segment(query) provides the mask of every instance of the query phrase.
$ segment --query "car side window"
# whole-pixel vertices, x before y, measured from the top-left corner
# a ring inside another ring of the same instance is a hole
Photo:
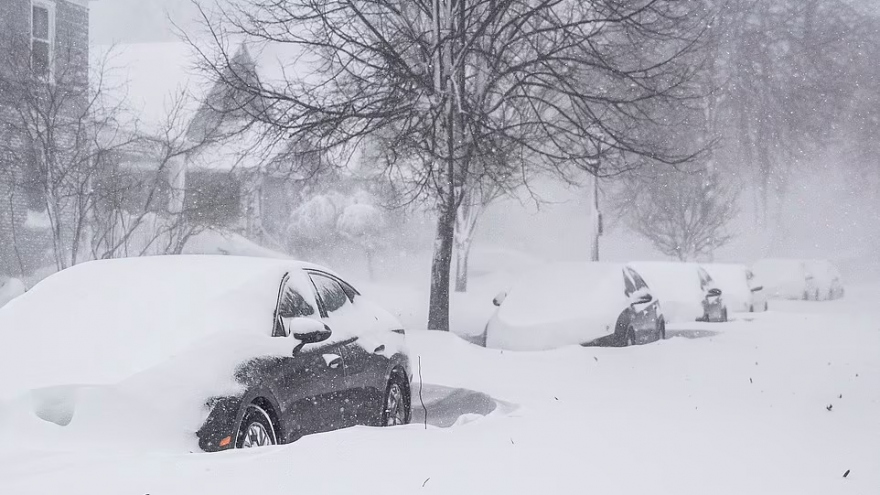
[[[317,294],[325,309],[328,314],[338,310],[351,302],[351,301],[340,283],[329,277],[320,274],[312,273],[310,277],[315,286]]]
[[[703,268],[699,268],[698,271],[700,279],[701,289],[705,289],[711,285],[712,280],[708,273]]]
[[[635,289],[647,289],[648,287],[646,283],[637,272],[631,270],[630,274],[635,284]]]
[[[636,289],[635,285],[631,278],[630,274],[628,270],[624,270],[623,275],[624,275],[625,289],[625,295],[628,297],[634,293]]]
[[[284,337],[289,335],[284,322],[287,319],[301,317],[308,317],[315,314],[315,307],[305,299],[290,283],[290,277],[287,273],[282,280],[279,292],[277,306],[275,312],[273,331],[272,335],[275,337]]]
[[[315,312],[314,308],[305,300],[303,296],[290,286],[287,286],[282,294],[278,312],[285,317],[305,317],[312,316]]]

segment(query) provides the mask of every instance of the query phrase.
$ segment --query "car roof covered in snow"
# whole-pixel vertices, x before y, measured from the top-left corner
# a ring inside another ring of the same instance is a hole
[[[624,264],[597,262],[573,262],[543,265],[523,275],[513,286],[501,307],[500,312],[506,321],[524,325],[575,318],[591,313],[601,312],[610,306],[616,307],[620,304],[606,304],[610,302],[618,303],[625,300],[624,292],[625,288],[623,274]]]
[[[156,365],[213,335],[234,333],[270,336],[279,286],[285,273],[291,273],[291,283],[308,295],[312,290],[305,275],[296,276],[297,269],[310,268],[326,270],[318,266],[296,261],[228,256],[189,256],[145,257],[87,262],[62,271],[47,278],[0,310],[0,376],[16,375],[17,386],[29,388],[55,385],[62,376],[66,383],[111,383]],[[8,380],[0,379],[0,394],[4,393]]]
[[[699,273],[699,265],[695,263],[675,262],[635,262],[631,265],[644,279],[653,292],[657,294],[661,301],[700,301],[703,297]]]

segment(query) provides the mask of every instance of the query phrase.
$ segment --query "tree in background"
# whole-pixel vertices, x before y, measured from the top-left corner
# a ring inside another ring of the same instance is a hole
[[[660,169],[647,166],[638,177],[630,177],[625,191],[628,196],[624,205],[626,221],[633,230],[650,241],[655,248],[662,253],[682,261],[711,258],[714,250],[727,244],[733,237],[727,228],[728,224],[738,213],[736,185],[723,175],[704,166],[700,166],[688,171],[681,171],[670,168]]]
[[[121,133],[118,118],[122,110],[121,105],[107,98],[102,64],[95,68],[93,76],[89,77],[83,48],[72,46],[56,54],[52,70],[31,65],[30,51],[13,49],[3,55],[8,74],[0,79],[0,102],[5,110],[0,121],[0,152],[12,165],[3,169],[4,182],[13,186],[9,193],[10,223],[20,271],[37,268],[29,265],[24,258],[40,257],[34,251],[42,251],[39,231],[47,230],[52,262],[59,271],[89,257],[92,215],[95,208],[95,186],[102,172],[102,157],[131,143],[132,139]],[[20,227],[12,202],[15,197],[26,197],[28,220]]]
[[[386,227],[386,220],[383,210],[372,204],[356,202],[345,207],[337,220],[336,227],[342,236],[362,249],[366,256],[368,275],[371,281],[375,280],[374,265],[374,256],[377,249],[381,247],[384,231]]]
[[[715,1],[704,0],[705,9],[714,13],[711,34],[705,39],[711,62],[706,65],[706,77],[714,89],[705,105],[712,121],[713,139],[720,139],[716,151],[716,162],[721,169],[755,186],[756,223],[769,227],[772,210],[784,196],[792,175],[798,173],[815,155],[833,144],[840,136],[836,131],[846,120],[845,111],[858,87],[851,71],[860,64],[855,61],[866,39],[877,36],[866,31],[862,26],[870,16],[857,10],[847,0],[793,0],[770,2],[746,0]]]
[[[340,199],[329,194],[317,194],[303,201],[297,208],[292,211],[288,229],[289,249],[294,252],[303,253],[313,255],[318,252],[324,247],[336,241],[336,226],[340,211]]]
[[[253,116],[288,138],[307,139],[323,151],[357,145],[367,138],[377,144],[377,168],[408,191],[411,201],[424,201],[436,212],[437,230],[432,268],[428,328],[448,331],[450,279],[456,221],[469,184],[503,183],[501,177],[515,178],[521,185],[535,169],[565,177],[578,169],[595,173],[596,141],[607,148],[674,164],[688,158],[671,152],[663,143],[640,138],[632,128],[663,125],[655,111],[687,97],[683,83],[693,76],[693,69],[681,60],[698,47],[697,40],[707,24],[691,4],[669,0],[567,2],[514,0],[384,0],[365,2],[293,0],[289,1],[246,0],[222,4],[215,18],[205,13],[206,24],[215,41],[213,50],[202,50],[213,74],[229,74],[227,34],[241,35],[255,42],[278,43],[297,48],[298,55],[282,62],[289,75],[281,81],[250,84],[242,77],[230,77],[230,83],[261,98],[267,104]],[[513,160],[486,160],[493,146],[512,149]]]

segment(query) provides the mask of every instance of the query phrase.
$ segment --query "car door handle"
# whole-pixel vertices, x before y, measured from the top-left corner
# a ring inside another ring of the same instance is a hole
[[[323,354],[322,356],[327,366],[333,369],[337,369],[342,362],[342,357],[336,354]]]
[[[384,344],[382,345],[377,346],[373,352],[376,354],[381,353],[385,351],[385,346]]]

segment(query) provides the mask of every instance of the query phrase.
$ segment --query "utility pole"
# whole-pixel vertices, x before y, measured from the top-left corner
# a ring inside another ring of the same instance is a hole
[[[599,179],[597,174],[592,175],[592,192],[590,213],[591,227],[591,248],[590,261],[599,261],[599,237],[603,234],[602,216],[599,207]]]

